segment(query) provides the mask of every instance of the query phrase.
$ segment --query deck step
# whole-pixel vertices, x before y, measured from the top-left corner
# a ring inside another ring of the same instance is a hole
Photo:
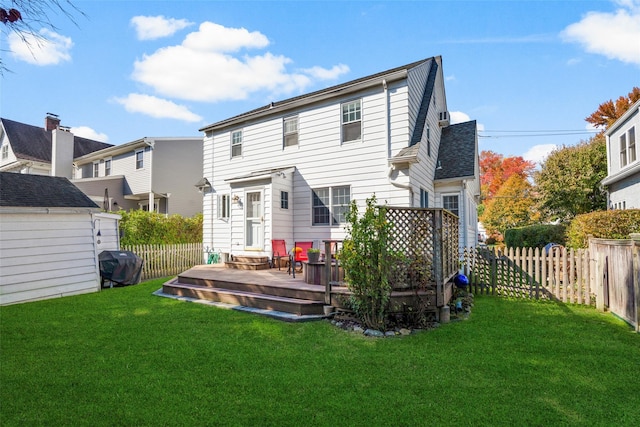
[[[167,294],[219,302],[282,312],[295,314],[300,316],[307,315],[319,315],[323,314],[323,301],[310,300],[264,294],[260,293],[238,290],[220,288],[191,284],[180,283],[177,278],[168,282],[163,285],[163,292]]]
[[[256,262],[234,261],[225,262],[225,267],[230,269],[251,270],[265,270],[270,268],[270,265],[268,263]]]

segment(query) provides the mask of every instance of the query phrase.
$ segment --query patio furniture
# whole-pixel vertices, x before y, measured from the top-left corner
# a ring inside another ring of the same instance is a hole
[[[299,263],[302,270],[302,262],[308,261],[308,257],[307,253],[308,249],[313,248],[313,242],[307,241],[309,242],[295,242],[294,247],[291,254],[288,273],[291,274],[293,271],[293,276],[295,279],[295,268],[297,263]]]
[[[283,259],[288,263],[290,263],[289,255],[286,249],[286,244],[285,240],[275,240],[275,239],[271,241],[272,245],[272,268],[275,267],[276,259],[278,264],[278,268],[280,271],[281,264]]]

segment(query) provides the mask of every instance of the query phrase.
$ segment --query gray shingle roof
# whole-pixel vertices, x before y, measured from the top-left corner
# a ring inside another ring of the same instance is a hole
[[[11,149],[18,159],[51,163],[52,143],[52,131],[47,131],[42,127],[30,125],[3,118],[1,120],[11,145]],[[80,157],[95,151],[114,146],[111,144],[105,143],[85,138],[74,136],[74,158]]]
[[[0,207],[35,207],[58,208],[99,208],[96,204],[71,182],[67,178],[38,175],[23,174],[6,172],[0,172]]]
[[[437,169],[435,175],[435,180],[442,179],[461,178],[475,175],[476,137],[476,120],[452,125],[443,128],[442,133],[438,156],[438,165],[442,167]]]

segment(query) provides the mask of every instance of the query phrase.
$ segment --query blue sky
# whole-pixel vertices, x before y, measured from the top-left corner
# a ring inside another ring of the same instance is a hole
[[[75,5],[87,16],[74,14],[76,25],[60,13],[48,13],[55,27],[41,30],[49,42],[32,42],[30,50],[3,25],[0,55],[7,70],[0,79],[0,116],[35,125],[43,125],[46,112],[56,113],[76,134],[118,145],[147,136],[197,136],[203,126],[264,105],[436,55],[442,55],[449,111],[455,121],[478,120],[481,149],[538,161],[556,145],[574,145],[591,134],[584,119],[603,102],[624,95],[640,84],[640,0],[596,1],[352,1],[348,2],[206,1],[75,1]],[[0,6],[5,7],[9,0],[0,0]]]

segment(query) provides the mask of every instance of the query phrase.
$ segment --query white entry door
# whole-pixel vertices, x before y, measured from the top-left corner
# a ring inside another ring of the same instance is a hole
[[[263,237],[264,233],[263,228],[263,214],[262,191],[257,191],[255,192],[247,192],[245,198],[246,202],[245,217],[245,247],[248,249],[263,249]]]

